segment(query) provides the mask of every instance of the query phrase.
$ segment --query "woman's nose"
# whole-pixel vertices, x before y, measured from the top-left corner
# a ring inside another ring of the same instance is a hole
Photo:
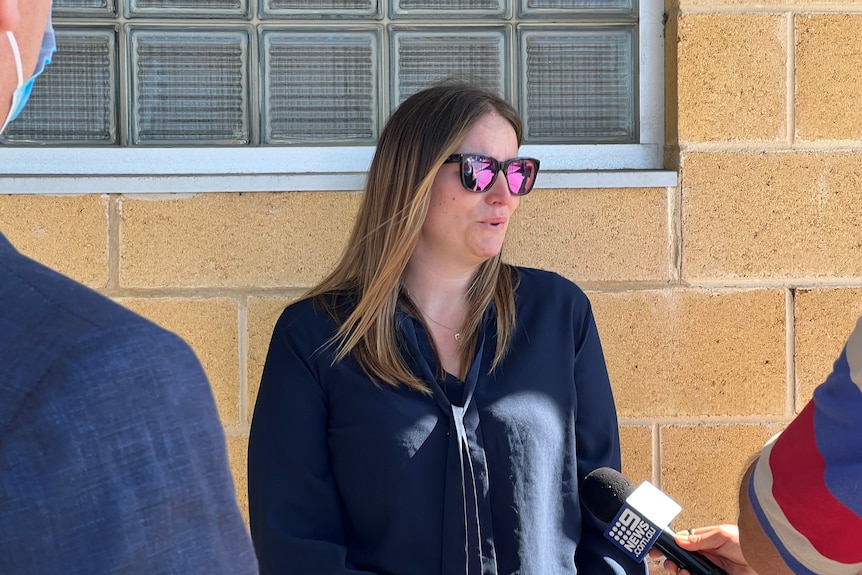
[[[517,197],[510,193],[506,179],[503,173],[500,173],[491,187],[486,193],[488,203],[499,204],[509,203]]]

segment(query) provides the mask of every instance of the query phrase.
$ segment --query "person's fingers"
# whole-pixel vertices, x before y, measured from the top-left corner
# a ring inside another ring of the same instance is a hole
[[[678,533],[676,537],[677,542],[683,547],[689,550],[715,549],[728,542],[728,531],[721,526],[709,526],[698,528],[690,529]]]
[[[692,535],[700,535],[716,531],[720,526],[707,526],[705,527],[691,528],[677,532],[677,535],[689,536]]]
[[[709,539],[709,534],[695,533],[690,534],[684,533],[675,538],[678,544],[685,549],[695,551],[703,549],[708,549]]]

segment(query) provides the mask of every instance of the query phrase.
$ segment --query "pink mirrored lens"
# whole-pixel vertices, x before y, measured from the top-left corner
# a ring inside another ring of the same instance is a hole
[[[464,179],[469,188],[475,191],[485,191],[493,182],[497,172],[497,166],[496,161],[492,158],[480,156],[470,156],[464,164]]]
[[[513,194],[520,195],[528,193],[532,188],[536,173],[535,165],[529,161],[522,160],[514,162],[507,167],[506,177],[510,190]]]

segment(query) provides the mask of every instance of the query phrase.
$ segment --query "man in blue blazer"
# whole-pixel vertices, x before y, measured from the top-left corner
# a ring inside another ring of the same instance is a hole
[[[237,503],[226,455],[225,440],[209,384],[195,355],[184,341],[89,289],[19,254],[0,232],[0,574],[256,574],[256,560]],[[49,61],[54,50],[50,0],[0,0],[0,131],[22,109],[34,78]]]

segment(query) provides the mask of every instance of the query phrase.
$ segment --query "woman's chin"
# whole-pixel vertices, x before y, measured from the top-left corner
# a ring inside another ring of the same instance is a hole
[[[475,254],[480,259],[480,263],[483,263],[488,260],[497,256],[501,253],[502,249],[502,244],[494,246],[482,246],[476,249]]]

